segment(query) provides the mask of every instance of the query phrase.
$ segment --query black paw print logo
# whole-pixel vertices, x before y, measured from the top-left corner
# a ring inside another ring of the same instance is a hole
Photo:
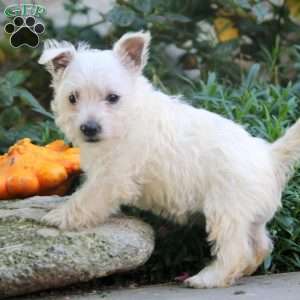
[[[16,48],[24,45],[25,46],[33,47],[34,48],[38,46],[39,42],[39,34],[43,33],[45,29],[44,25],[41,23],[36,23],[35,17],[29,16],[25,18],[18,16],[14,18],[13,22],[6,24],[4,29],[7,34],[12,34],[10,38],[11,45]]]

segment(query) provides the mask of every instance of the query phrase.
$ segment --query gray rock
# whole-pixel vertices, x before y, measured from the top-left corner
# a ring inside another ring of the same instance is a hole
[[[53,288],[65,286],[69,284],[86,281],[108,275],[117,272],[133,269],[146,262],[151,254],[154,247],[154,239],[151,227],[134,218],[114,217],[106,223],[95,228],[77,232],[68,232],[49,227],[39,223],[39,219],[48,211],[64,201],[61,197],[36,197],[25,200],[15,201],[0,201],[0,298]]]

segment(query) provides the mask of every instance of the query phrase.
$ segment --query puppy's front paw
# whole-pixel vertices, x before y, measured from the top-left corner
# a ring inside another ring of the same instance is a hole
[[[75,205],[66,204],[51,211],[42,218],[41,221],[47,224],[66,230],[78,230],[88,228],[95,226],[100,223],[102,223],[106,220],[99,214],[92,213],[79,207]]]
[[[69,227],[69,217],[67,211],[67,209],[64,204],[63,206],[56,208],[52,210],[47,214],[43,217],[41,221],[49,225],[51,225],[57,227],[61,229],[72,229],[70,228]]]

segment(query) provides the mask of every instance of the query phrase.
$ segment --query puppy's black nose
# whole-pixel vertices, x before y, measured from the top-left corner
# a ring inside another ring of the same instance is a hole
[[[92,138],[90,137],[94,137],[98,134],[101,133],[102,128],[101,127],[97,122],[93,121],[87,121],[87,122],[81,125],[80,128],[81,132],[87,137]]]

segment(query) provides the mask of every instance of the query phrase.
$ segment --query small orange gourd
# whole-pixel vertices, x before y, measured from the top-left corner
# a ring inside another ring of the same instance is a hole
[[[70,185],[70,180],[72,176],[80,171],[80,167],[79,148],[71,148],[61,140],[55,141],[43,147],[32,144],[30,139],[26,138],[21,140],[11,147],[6,154],[0,156],[0,199],[22,198],[35,195],[64,194]]]

